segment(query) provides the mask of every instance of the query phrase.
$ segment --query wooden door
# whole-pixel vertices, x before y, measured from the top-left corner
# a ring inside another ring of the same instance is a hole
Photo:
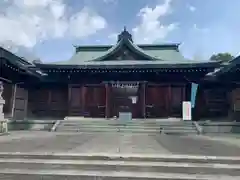
[[[170,93],[169,103],[169,107],[170,113],[169,111],[169,116],[174,117],[181,117],[182,115],[182,103],[185,99],[185,88],[182,86],[171,86],[170,89],[171,95]]]
[[[5,101],[5,104],[3,106],[3,112],[6,117],[12,117],[12,112],[14,91],[14,85],[9,83],[3,83],[3,88],[4,88],[3,90],[2,97]]]
[[[28,96],[28,91],[25,89],[21,87],[17,86],[16,86],[13,105],[14,105],[13,108],[14,108],[13,113],[13,118],[19,120],[24,120],[26,118],[27,114],[27,110]]]
[[[106,90],[104,85],[91,85],[93,86],[88,86],[86,91],[86,101],[85,106],[87,113],[88,111],[88,116],[93,117],[105,117],[106,99]]]
[[[146,116],[150,118],[166,117],[168,114],[167,110],[168,110],[167,106],[168,94],[168,87],[164,86],[154,85],[148,85],[146,89]]]
[[[112,105],[112,116],[118,116],[119,114],[119,112],[131,112],[133,118],[137,118],[141,117],[141,106],[140,108],[141,102],[139,101],[140,99],[140,92],[138,87],[137,86],[135,90],[132,90],[127,87],[123,88],[113,87],[112,90],[112,99],[111,97]],[[132,97],[135,98],[136,98],[136,103],[133,103],[132,101]]]
[[[68,96],[69,102],[69,108],[68,112],[69,111],[68,115],[71,116],[79,116],[83,115],[83,99],[82,97],[83,87],[79,86],[75,86],[73,85],[69,87],[69,92]]]
[[[50,117],[49,110],[49,104],[50,94],[48,89],[44,88],[33,88],[28,90],[28,112],[27,110],[28,117],[33,118],[43,118],[47,116]]]
[[[60,88],[54,88],[49,90],[50,95],[49,102],[49,112],[50,116],[54,118],[58,118],[62,119],[67,116],[68,112],[67,114],[68,108],[68,104],[66,103],[68,100],[68,94],[67,87],[62,87]]]
[[[208,89],[204,90],[205,103],[206,109],[206,116],[211,117],[226,117],[228,114],[228,108],[229,110],[228,101],[227,92],[225,88],[211,88],[213,89]],[[234,94],[235,104],[236,105],[235,107],[239,106],[239,92],[238,94],[236,90],[236,93]],[[239,111],[239,108],[235,109],[237,110],[238,109]]]

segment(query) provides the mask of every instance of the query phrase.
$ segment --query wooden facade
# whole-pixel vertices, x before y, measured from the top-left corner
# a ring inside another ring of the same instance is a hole
[[[124,30],[119,37],[118,43],[114,46],[92,47],[77,47],[76,54],[80,51],[93,54],[100,51],[106,52],[96,58],[75,64],[70,63],[63,65],[34,63],[30,63],[1,48],[0,59],[0,81],[4,82],[4,88],[3,97],[6,102],[4,106],[4,113],[7,117],[15,119],[62,119],[67,116],[78,116],[91,117],[110,118],[118,116],[119,112],[127,111],[132,113],[133,118],[155,118],[178,117],[182,117],[182,101],[190,101],[191,95],[191,83],[197,83],[199,86],[196,98],[196,104],[193,110],[193,115],[194,119],[230,117],[233,112],[240,112],[239,103],[240,92],[238,83],[240,79],[236,79],[238,73],[236,66],[231,67],[231,72],[227,69],[217,62],[207,62],[197,63],[188,61],[183,63],[184,59],[177,63],[169,62],[169,57],[164,57],[164,55],[172,52],[172,56],[178,59],[182,57],[179,53],[178,45],[141,45],[137,46],[132,43],[131,35]],[[76,55],[74,62],[82,57],[80,55]],[[154,51],[154,57],[148,54]],[[160,54],[156,59],[156,52]],[[216,71],[219,67],[220,71]]]
[[[37,87],[23,87],[20,85],[13,85],[4,83],[4,90],[3,97],[6,101],[4,107],[4,111],[7,116],[16,119],[23,119],[27,118],[32,119],[62,119],[67,116],[77,116],[107,118],[111,118],[118,115],[119,112],[132,112],[133,118],[155,118],[178,117],[182,117],[182,102],[189,100],[189,95],[190,87],[186,84],[155,84],[146,82],[142,82],[134,90],[123,87],[114,87],[110,84],[88,84],[84,85],[72,84]],[[227,91],[224,89],[200,89],[197,98],[195,110],[198,118],[227,117],[229,112],[234,109],[234,104],[237,104],[239,98],[238,94],[239,90]],[[131,97],[135,98],[137,102],[133,103]]]

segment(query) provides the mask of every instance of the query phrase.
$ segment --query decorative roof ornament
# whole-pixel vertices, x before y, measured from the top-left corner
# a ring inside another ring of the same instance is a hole
[[[133,42],[132,37],[132,36],[127,30],[126,26],[124,26],[124,28],[122,32],[118,35],[118,42],[123,39],[124,40],[131,40],[129,41]]]

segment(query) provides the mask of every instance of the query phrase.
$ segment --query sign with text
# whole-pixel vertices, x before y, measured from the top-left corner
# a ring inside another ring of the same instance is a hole
[[[187,101],[183,101],[182,106],[182,119],[185,120],[192,120],[192,111],[191,113],[192,109],[191,102]]]

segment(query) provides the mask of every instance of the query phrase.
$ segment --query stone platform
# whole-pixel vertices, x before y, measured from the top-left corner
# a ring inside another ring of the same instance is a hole
[[[175,135],[155,135],[131,133],[118,133],[114,132],[104,133],[76,133],[52,132],[30,131],[13,131],[10,135],[4,136],[0,136],[0,152],[53,152],[86,153],[121,153],[158,154],[176,154],[222,156],[240,156],[240,148],[238,144],[229,143],[222,141],[206,138],[202,138],[205,136],[191,135],[181,135],[183,136]]]
[[[169,135],[154,135],[130,133],[80,133],[46,132],[31,132],[23,131],[21,132],[13,132],[7,136],[0,136],[0,178],[5,179],[21,180],[40,179],[68,179],[72,180],[79,179],[88,180],[99,179],[103,180],[130,179],[134,180],[145,179],[152,179],[165,180],[169,179],[176,180],[180,179],[185,180],[194,180],[229,179],[235,180],[240,179],[240,147],[226,142],[203,137],[205,136],[188,135],[181,136]]]

